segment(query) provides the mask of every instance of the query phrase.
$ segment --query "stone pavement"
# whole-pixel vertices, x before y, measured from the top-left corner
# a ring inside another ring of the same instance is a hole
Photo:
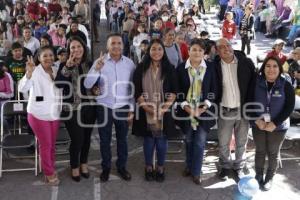
[[[217,168],[218,152],[217,146],[213,143],[208,144],[203,167],[203,180],[202,185],[198,186],[193,183],[190,178],[186,178],[181,175],[184,165],[184,152],[176,154],[168,154],[167,159],[169,160],[166,165],[166,180],[162,183],[144,181],[144,164],[142,144],[141,138],[137,138],[129,134],[129,152],[128,169],[132,174],[132,180],[128,182],[121,180],[116,174],[115,168],[113,169],[110,179],[107,183],[99,183],[100,165],[99,138],[96,129],[93,134],[90,155],[90,164],[91,177],[78,183],[71,181],[69,165],[65,162],[57,164],[58,172],[62,182],[58,187],[53,187],[45,186],[42,180],[42,175],[35,177],[33,172],[24,172],[4,173],[0,181],[0,200],[69,200],[143,200],[207,200],[232,200],[236,182],[233,177],[223,182],[216,177]],[[270,192],[260,192],[252,199],[257,200],[265,200],[269,199],[276,200],[296,200],[300,199],[300,159],[296,160],[283,160],[283,168],[280,168],[274,180],[274,186]],[[251,57],[255,58],[257,54],[261,54],[267,49],[269,49],[273,40],[258,35],[257,40],[252,43],[253,48]],[[94,55],[99,55],[99,51],[105,49],[105,37],[107,32],[103,19],[100,27],[101,39],[100,43],[95,43]],[[300,144],[296,142],[293,147],[287,150],[282,150],[281,154],[283,159],[288,158],[300,157]],[[254,176],[253,168],[254,160],[254,153],[253,142],[250,140],[248,145],[247,158],[250,175]],[[4,163],[6,167],[13,167],[33,164],[33,160],[29,158],[15,161],[11,159],[6,158]],[[116,158],[116,141],[114,136],[112,144],[113,149],[114,161]],[[64,160],[69,159],[67,155],[57,156],[57,160]],[[169,146],[172,150],[181,146],[174,144]],[[291,144],[287,141],[284,146]],[[239,48],[239,43],[234,47]]]

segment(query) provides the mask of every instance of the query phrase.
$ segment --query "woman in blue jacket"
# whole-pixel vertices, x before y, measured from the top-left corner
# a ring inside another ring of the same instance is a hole
[[[278,167],[278,159],[279,151],[284,140],[286,132],[289,127],[289,117],[294,108],[295,100],[295,94],[292,85],[284,78],[280,75],[284,72],[282,66],[278,59],[274,57],[266,58],[260,70],[260,72],[256,80],[254,102],[259,105],[256,107],[261,109],[255,113],[256,119],[253,129],[253,136],[256,147],[255,162],[256,178],[260,185],[262,190],[266,191],[271,189],[272,185],[272,181]],[[268,166],[266,175],[264,179],[265,161],[267,155],[268,157]]]
[[[189,58],[186,62],[179,65],[177,69],[177,73],[179,88],[179,92],[177,96],[178,105],[178,114],[180,127],[186,135],[186,168],[184,172],[184,176],[191,176],[194,183],[196,184],[200,184],[201,180],[200,176],[206,141],[206,137],[211,127],[215,124],[214,109],[213,104],[215,100],[217,90],[215,66],[211,63],[204,60],[205,45],[205,41],[200,39],[192,39],[189,50]]]

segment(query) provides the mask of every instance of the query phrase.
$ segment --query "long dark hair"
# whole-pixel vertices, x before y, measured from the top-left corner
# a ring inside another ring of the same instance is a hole
[[[271,56],[266,58],[265,59],[260,69],[259,70],[259,74],[261,74],[265,79],[265,74],[264,72],[266,65],[269,60],[272,60],[276,62],[279,68],[279,74],[277,78],[281,76],[282,73],[283,75],[284,69],[283,71],[283,67],[279,59],[275,56]]]
[[[154,44],[158,44],[162,46],[164,53],[162,58],[160,62],[161,72],[161,79],[163,79],[168,72],[168,67],[165,66],[170,66],[174,67],[170,62],[167,56],[164,44],[163,43],[160,39],[152,39],[150,43],[146,53],[141,62],[139,66],[143,68],[143,74],[145,74],[148,69],[149,69],[152,62],[152,59],[150,55],[150,50],[151,48]]]
[[[87,47],[85,43],[80,37],[76,36],[72,36],[68,41],[67,46],[67,53],[69,58],[70,54],[70,45],[72,41],[78,41],[83,47],[84,51],[81,61],[81,63],[86,62],[87,62],[88,56],[88,52]]]

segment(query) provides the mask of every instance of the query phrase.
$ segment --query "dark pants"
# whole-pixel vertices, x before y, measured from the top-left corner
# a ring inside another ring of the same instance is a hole
[[[264,131],[254,128],[253,129],[253,136],[256,148],[255,161],[255,168],[257,173],[262,173],[264,172],[264,168],[266,156],[268,156],[268,173],[276,174],[275,173],[278,167],[279,156],[279,152],[285,137],[286,131],[278,131],[270,132]]]
[[[122,37],[123,42],[124,46],[123,53],[124,56],[129,57],[130,48],[129,35],[127,32],[123,32]]]
[[[156,149],[157,157],[157,165],[160,166],[164,166],[167,149],[167,140],[165,136],[157,137],[153,137],[148,136],[144,137],[144,146],[143,144],[145,161],[146,166],[152,166],[153,164],[153,157],[154,149]]]
[[[247,37],[243,37],[241,38],[242,44],[241,51],[245,52],[243,51],[245,51],[245,47],[247,47],[247,55],[249,55],[251,51],[251,49],[250,45],[251,39],[250,39]]]
[[[199,0],[198,3],[199,11],[203,13],[204,15],[205,13],[204,0]]]
[[[186,137],[186,163],[187,167],[191,172],[193,176],[200,176],[202,165],[206,143],[206,139],[207,133],[201,126],[197,126],[197,130],[193,130],[192,127],[191,127],[185,131]]]
[[[117,153],[118,159],[117,157],[116,165],[118,169],[126,168],[126,166],[128,155],[127,139],[128,129],[128,124],[127,119],[129,106],[125,106],[121,108],[112,110],[112,109],[102,106],[97,106],[97,118],[98,122],[101,126],[98,128],[100,139],[100,148],[102,159],[101,165],[104,170],[111,168],[111,161],[112,157],[111,150],[112,126],[114,123],[116,133],[117,145]]]
[[[219,18],[221,22],[224,18],[226,10],[228,5],[220,5],[220,9]]]
[[[84,164],[88,162],[88,157],[90,145],[90,141],[91,135],[93,129],[92,126],[94,125],[96,117],[95,108],[91,106],[84,106],[81,110],[68,112],[64,111],[62,116],[65,116],[72,115],[70,119],[65,121],[64,120],[65,125],[70,137],[71,141],[70,148],[69,146],[70,158],[70,164],[72,169],[78,168],[80,164]],[[86,128],[82,127],[79,123],[80,121],[84,124],[90,124],[90,128]],[[81,119],[79,119],[79,115],[81,115]],[[80,112],[79,114],[77,113]]]

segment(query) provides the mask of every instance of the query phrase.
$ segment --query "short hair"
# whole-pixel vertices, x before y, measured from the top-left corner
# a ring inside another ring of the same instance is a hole
[[[206,36],[208,36],[210,34],[206,31],[202,31],[200,34],[201,37]]]
[[[21,49],[24,47],[20,44],[22,43],[17,42],[14,42],[12,45],[11,49],[13,50],[18,49],[22,48]]]
[[[149,45],[149,40],[143,40],[142,39],[141,44]]]
[[[193,45],[199,45],[205,52],[206,48],[206,44],[204,40],[203,39],[196,38],[192,39],[192,40],[189,46],[190,49]]]
[[[66,31],[67,27],[65,24],[59,24],[59,26],[57,27],[65,29]]]
[[[122,35],[120,33],[114,32],[116,33],[112,33],[107,36],[107,41],[112,37],[118,37],[122,38]]]

